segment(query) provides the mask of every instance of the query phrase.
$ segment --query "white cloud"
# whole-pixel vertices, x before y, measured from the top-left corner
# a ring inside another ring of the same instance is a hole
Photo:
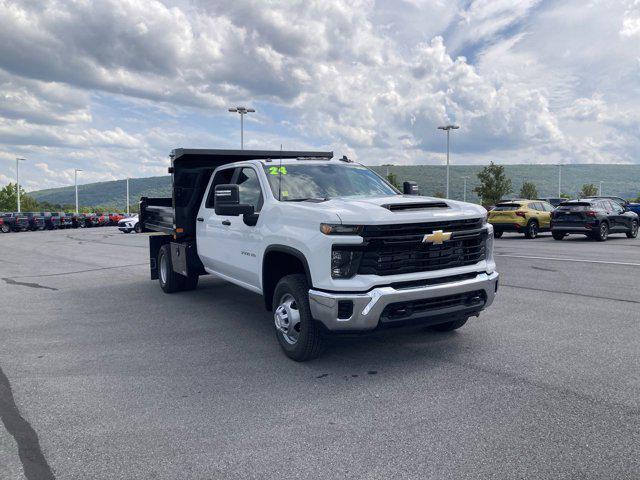
[[[622,23],[621,35],[631,37],[636,36],[640,36],[640,0],[633,0],[629,6],[629,9],[625,12]]]
[[[0,157],[28,156],[34,187],[66,182],[75,165],[84,169],[83,180],[165,173],[167,152],[178,146],[236,146],[237,120],[225,112],[228,105],[247,102],[260,111],[248,120],[248,146],[278,148],[280,143],[308,148],[330,148],[371,163],[441,162],[444,139],[436,127],[444,121],[462,125],[451,140],[458,162],[557,162],[637,162],[640,102],[635,94],[640,77],[639,1],[567,0],[560,2],[484,0],[450,2],[442,0],[332,0],[293,2],[174,0],[18,1],[0,0]],[[7,175],[11,162],[1,161],[0,172]]]

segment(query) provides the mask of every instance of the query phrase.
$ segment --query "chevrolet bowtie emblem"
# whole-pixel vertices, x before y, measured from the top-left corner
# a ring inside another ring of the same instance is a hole
[[[422,242],[425,243],[432,243],[436,245],[440,245],[444,242],[450,240],[452,233],[450,232],[444,232],[441,230],[437,230],[430,234],[424,235]]]

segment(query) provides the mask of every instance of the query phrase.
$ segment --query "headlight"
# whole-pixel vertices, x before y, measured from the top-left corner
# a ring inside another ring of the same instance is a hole
[[[331,256],[331,274],[332,278],[350,278],[354,276],[358,268],[362,254],[361,252],[352,250],[347,250],[333,249]]]
[[[483,216],[482,217],[482,226],[485,226],[487,224],[488,218],[488,212],[485,212]]]
[[[330,235],[359,235],[361,232],[363,227],[358,225],[352,225],[332,224],[320,223],[320,230],[323,234]]]

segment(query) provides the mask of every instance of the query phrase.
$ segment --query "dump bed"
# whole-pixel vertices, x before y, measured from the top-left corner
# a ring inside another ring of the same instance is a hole
[[[216,168],[228,164],[241,161],[260,159],[283,159],[319,157],[324,158],[333,158],[333,152],[285,151],[251,150],[184,149],[175,149],[171,155],[171,166],[168,171],[172,176],[172,197],[162,198],[141,197],[139,221],[143,231],[160,232],[176,236],[176,238],[191,239],[195,237],[196,216],[211,175]]]

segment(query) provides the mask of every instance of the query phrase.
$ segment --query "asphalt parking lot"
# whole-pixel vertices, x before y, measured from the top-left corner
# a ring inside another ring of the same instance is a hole
[[[282,355],[260,297],[207,276],[196,291],[166,296],[148,277],[146,237],[104,228],[0,235],[0,415],[0,479],[57,479],[384,478],[454,479],[469,478],[640,479],[640,242],[616,234],[603,244],[575,237],[557,243],[547,233],[534,241],[507,234],[495,244],[502,285],[493,307],[459,331],[446,334],[412,331],[333,341],[322,359],[298,365]]]

